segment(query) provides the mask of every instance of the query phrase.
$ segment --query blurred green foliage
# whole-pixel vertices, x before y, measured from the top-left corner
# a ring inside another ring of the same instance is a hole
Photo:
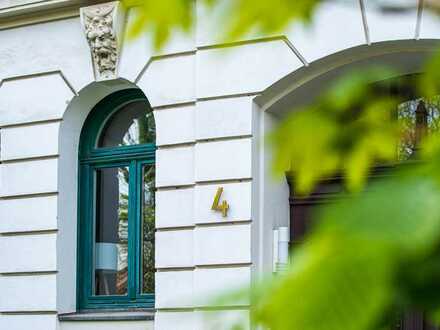
[[[251,31],[263,34],[270,34],[282,31],[286,26],[294,21],[309,22],[314,9],[321,0],[274,0],[270,1],[264,0],[199,0],[199,4],[212,9],[220,2],[224,7],[222,21],[222,34],[225,42],[234,40]],[[155,47],[160,48],[168,41],[171,34],[176,31],[184,31],[188,32],[195,23],[196,16],[195,0],[122,0],[126,7],[131,8],[136,7],[138,11],[136,19],[130,27],[130,36],[135,37],[139,36],[145,29],[152,33]]]
[[[438,266],[434,273],[431,265],[437,265],[440,222],[440,207],[438,201],[440,197],[440,187],[428,179],[403,175],[399,180],[393,179],[376,184],[367,192],[340,202],[323,210],[319,218],[321,224],[309,238],[308,242],[294,253],[292,266],[289,272],[273,283],[275,287],[260,298],[263,303],[255,308],[253,315],[258,323],[266,325],[271,329],[354,329],[380,329],[390,325],[387,317],[393,309],[419,308],[429,312],[435,312],[440,302],[438,298],[432,300],[432,294],[438,287]],[[425,288],[423,292],[432,292],[429,296],[420,293],[419,287]]]
[[[423,137],[412,158],[399,164],[397,157],[398,143],[409,124],[408,117],[399,118],[398,106],[407,100],[398,96],[383,95],[380,87],[394,74],[384,67],[371,70],[358,70],[342,77],[313,104],[303,109],[294,109],[269,138],[275,152],[275,171],[280,174],[290,170],[298,193],[308,194],[322,178],[343,173],[347,189],[338,201],[322,208],[315,216],[316,224],[306,243],[293,251],[292,264],[289,271],[278,279],[268,281],[274,286],[257,297],[252,314],[255,323],[274,329],[296,329],[313,330],[342,329],[365,330],[390,329],[395,320],[392,316],[410,310],[424,311],[428,319],[440,325],[440,184],[440,134],[436,128],[438,113],[437,100],[434,96],[439,94],[437,77],[440,67],[438,52],[425,66],[424,72],[411,82],[413,90],[431,99],[419,99],[432,106],[437,113],[427,124],[429,129]],[[389,164],[388,177],[366,184],[369,172],[374,166]]]
[[[194,1],[190,0],[165,0],[161,1],[151,0],[123,0],[124,5],[129,8],[137,8],[137,13],[136,18],[130,27],[129,35],[133,37],[138,37],[143,31],[148,29],[153,36],[154,44],[156,48],[162,47],[169,38],[171,33],[176,30],[189,31],[195,19],[194,10]]]
[[[375,95],[375,87],[371,83],[392,75],[391,71],[385,68],[377,68],[366,70],[346,75],[340,80],[318,100],[308,107],[301,109],[295,109],[282,123],[270,137],[275,153],[275,169],[277,173],[291,172],[298,192],[304,194],[309,193],[316,183],[324,177],[341,172],[346,175],[348,188],[353,191],[358,191],[363,185],[369,168],[377,161],[391,161],[395,159],[396,145],[399,132],[397,122],[392,120],[393,113],[397,108],[398,99],[387,95]]]
[[[398,106],[404,101],[399,96],[378,92],[377,86],[396,74],[384,66],[352,72],[341,77],[312,104],[300,109],[293,109],[267,139],[274,149],[274,172],[280,175],[290,172],[296,191],[304,195],[310,193],[318,182],[324,178],[337,174],[343,175],[347,189],[335,203],[323,207],[316,215],[316,224],[304,244],[294,249],[290,268],[286,273],[255,284],[250,292],[242,291],[222,297],[220,305],[227,304],[228,299],[235,301],[246,295],[251,295],[252,323],[274,330],[369,330],[390,329],[395,315],[408,310],[424,311],[431,321],[440,325],[440,140],[438,130],[430,130],[417,145],[410,141],[403,148],[414,148],[405,166],[400,164],[396,156],[403,133],[415,120],[407,117],[399,120]],[[279,32],[293,21],[308,22],[319,1],[313,0],[235,0],[228,3],[223,29],[225,39],[238,37],[254,30],[265,33]],[[194,1],[185,0],[152,1],[136,1],[141,13],[132,27],[132,35],[136,36],[146,28],[153,32],[156,47],[162,46],[175,29],[189,31],[195,22]],[[423,72],[413,83],[413,89],[429,103],[440,93],[440,53],[436,52],[425,65]],[[369,172],[378,164],[391,166],[387,177],[367,184]],[[213,6],[219,1],[199,0],[206,5]],[[134,1],[126,0],[126,5],[133,5]],[[241,325],[235,325],[234,329],[241,329]]]

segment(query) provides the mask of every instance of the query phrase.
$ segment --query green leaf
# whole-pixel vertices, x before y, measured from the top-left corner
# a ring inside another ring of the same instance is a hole
[[[429,290],[439,287],[440,268],[436,249],[440,241],[440,187],[431,180],[399,171],[394,178],[376,182],[366,191],[354,196],[348,196],[333,205],[324,207],[319,214],[317,228],[308,238],[308,242],[295,250],[290,271],[285,275],[272,282],[270,287],[265,286],[265,294],[258,293],[255,297],[253,314],[254,322],[274,330],[294,329],[309,330],[374,330],[386,325],[389,319],[387,314],[395,305],[397,297],[408,297],[404,307],[425,306],[440,306],[440,299],[434,290],[430,295]]]
[[[332,173],[339,168],[340,157],[331,151],[331,144],[338,133],[338,126],[329,118],[312,109],[297,112],[289,116],[273,133],[270,137],[270,141],[275,147],[274,163],[276,171],[284,173],[287,164],[292,164],[290,169],[297,180],[295,183],[297,188],[300,193],[308,193],[312,188],[315,182],[321,177]]]
[[[415,308],[418,310],[427,312],[428,314],[435,313],[440,310],[440,300],[438,294],[440,291],[440,255],[438,250],[436,252],[424,257],[408,258],[402,261],[398,271],[398,279],[396,287],[400,288],[400,301],[404,309]]]
[[[371,328],[381,316],[384,309],[389,303],[391,286],[390,265],[392,260],[382,249],[375,247],[369,247],[356,241],[344,240],[334,236],[320,236],[320,239],[304,247],[301,253],[294,255],[293,268],[266,296],[264,301],[256,309],[253,314],[256,322],[274,330],[294,329],[309,330],[366,330]]]
[[[362,104],[369,100],[365,98],[373,93],[372,87],[372,83],[383,81],[396,75],[395,71],[388,67],[382,66],[375,66],[368,69],[359,69],[350,71],[344,74],[332,84],[332,86],[323,96],[323,100],[327,107],[337,112],[340,111],[345,111],[357,105]]]
[[[319,180],[328,176],[338,174],[346,174],[347,187],[351,191],[359,191],[363,186],[370,167],[378,162],[391,162],[395,160],[397,155],[397,144],[399,133],[397,122],[392,119],[397,107],[397,100],[389,97],[377,96],[370,102],[370,97],[374,95],[370,79],[382,77],[387,70],[379,68],[375,70],[368,70],[363,74],[356,73],[363,78],[348,76],[342,82],[335,85],[318,104],[291,112],[270,137],[270,141],[275,150],[274,169],[276,173],[284,173],[289,166],[296,190],[300,194],[308,194]],[[350,96],[343,98],[337,102],[333,100],[344,88]]]
[[[433,55],[424,65],[424,72],[419,77],[417,85],[419,94],[423,96],[429,97],[433,97],[440,94],[440,51],[436,51]]]
[[[319,0],[298,0],[294,1],[288,0],[278,0],[274,1],[260,0],[235,0],[231,1],[225,1],[229,4],[229,9],[223,19],[225,29],[224,34],[227,40],[234,40],[242,36],[251,31],[255,31],[259,34],[266,35],[280,32],[293,22],[309,22],[316,7],[321,1]]]
[[[294,22],[307,22],[311,19],[313,11],[321,0],[278,0],[274,1],[260,0],[201,0],[199,5],[206,5],[208,10],[217,10],[217,5],[226,8],[222,11],[219,24],[220,34],[225,41],[234,41],[251,31],[254,31],[260,35],[267,36],[279,33],[290,24]],[[195,23],[195,10],[193,0],[123,0],[123,4],[129,8],[136,8],[140,13],[129,28],[129,36],[133,38],[140,36],[143,31],[153,33],[153,42],[157,49],[161,48],[169,39],[172,32],[177,31],[184,31],[189,32]]]
[[[129,31],[128,36],[132,38],[138,37],[145,31],[152,33],[154,45],[156,49],[160,49],[169,39],[172,32],[179,31],[189,32],[194,22],[194,2],[190,0],[165,0],[161,1],[149,0],[124,0],[123,2],[126,7],[131,8],[135,11],[135,20],[129,27]]]
[[[438,184],[428,178],[395,174],[394,178],[372,184],[367,191],[359,195],[348,197],[322,210],[319,219],[321,225],[319,230],[326,232],[332,232],[336,235],[350,237],[354,239],[367,240],[371,243],[386,244],[403,253],[420,254],[427,253],[433,249],[439,240],[440,224],[440,189]]]

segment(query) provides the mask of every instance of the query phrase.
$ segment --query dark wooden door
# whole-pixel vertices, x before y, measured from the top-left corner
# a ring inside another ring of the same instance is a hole
[[[312,194],[306,198],[298,198],[291,186],[289,199],[290,209],[290,245],[292,249],[303,242],[305,235],[313,225],[313,214],[318,206],[336,200],[339,194],[342,190],[342,177],[335,177],[324,181],[320,183]],[[390,330],[440,330],[439,328],[429,325],[423,317],[423,313],[415,312],[408,312],[400,317],[396,317],[396,321]],[[383,169],[378,169],[372,176],[372,178],[384,175],[386,175]]]

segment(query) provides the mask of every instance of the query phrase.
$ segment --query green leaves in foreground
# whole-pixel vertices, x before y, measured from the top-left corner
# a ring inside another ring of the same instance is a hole
[[[190,0],[124,0],[123,2],[126,7],[137,7],[137,14],[135,19],[129,27],[129,35],[132,37],[138,37],[143,31],[147,31],[151,32],[153,36],[154,46],[158,48],[162,47],[169,38],[173,31],[180,30],[189,33],[194,22],[194,2]]]
[[[360,190],[363,185],[369,169],[374,163],[395,160],[399,133],[397,120],[392,120],[397,108],[397,99],[375,93],[376,86],[370,84],[374,81],[379,81],[390,76],[392,72],[384,68],[375,68],[368,70],[360,71],[346,76],[335,84],[327,93],[311,106],[293,111],[281,124],[270,137],[275,153],[274,165],[276,173],[283,173],[288,169],[292,174],[297,192],[304,194],[309,193],[318,180],[337,173],[345,174],[348,188],[352,191]]]
[[[355,195],[342,195],[337,203],[323,207],[316,218],[317,224],[304,245],[295,249],[290,272],[270,282],[271,288],[254,297],[252,318],[256,324],[275,330],[334,330],[338,329],[367,330],[390,329],[396,315],[409,311],[423,311],[430,320],[440,325],[440,207],[440,137],[438,130],[430,129],[437,117],[433,116],[421,144],[415,150],[415,156],[407,164],[390,171],[390,177],[369,184],[365,191],[359,192],[364,185],[370,168],[379,163],[396,161],[397,142],[402,131],[399,125],[397,106],[402,100],[387,97],[379,92],[388,88],[375,89],[389,74],[387,70],[357,71],[338,82],[312,105],[292,112],[269,138],[275,150],[275,169],[279,174],[290,169],[297,193],[309,194],[316,183],[327,176],[342,174],[350,191],[358,191]],[[421,96],[432,97],[438,93],[438,74],[440,66],[440,52],[427,64],[428,72],[418,77],[416,86]],[[372,86],[371,81],[380,81]]]
[[[271,34],[280,32],[290,24],[294,22],[309,22],[312,16],[314,10],[321,0],[278,0],[274,1],[260,0],[211,0],[212,3],[226,2],[228,6],[227,13],[223,19],[225,29],[223,33],[226,39],[233,39],[238,38],[253,30],[257,31],[260,34]]]
[[[320,222],[317,230],[308,238],[308,242],[294,252],[292,270],[272,283],[272,288],[254,301],[253,322],[275,330],[375,330],[386,327],[392,318],[394,309],[418,308],[434,312],[440,305],[440,297],[422,295],[416,298],[414,293],[422,282],[426,289],[432,283],[431,289],[438,287],[438,277],[427,278],[428,274],[440,274],[437,267],[437,272],[432,272],[432,266],[439,263],[437,247],[440,242],[438,233],[440,229],[440,187],[428,179],[401,175],[389,180],[373,184],[368,191],[325,208],[318,218]]]
[[[223,14],[219,26],[221,35],[225,42],[236,40],[252,30],[264,36],[279,32],[289,24],[296,22],[308,22],[312,15],[314,8],[322,1],[318,0],[279,0],[275,1],[259,0],[200,0],[197,6],[206,6],[208,10],[214,11],[221,7]],[[152,32],[155,48],[161,48],[168,40],[173,32],[178,31],[189,32],[194,25],[196,12],[195,1],[191,0],[123,0],[124,5],[128,7],[137,7],[138,16],[129,27],[130,31],[129,36],[138,37],[142,31]]]
[[[278,287],[272,290],[270,296],[264,297],[268,299],[254,313],[257,322],[273,330],[291,329],[314,330],[353,330],[372,329],[377,318],[390,302],[391,274],[387,273],[392,260],[390,256],[381,253],[374,247],[370,249],[366,245],[355,242],[350,242],[350,251],[343,246],[347,242],[340,243],[336,238],[326,237],[303,251],[303,255],[297,255],[295,260],[296,266],[280,282]]]

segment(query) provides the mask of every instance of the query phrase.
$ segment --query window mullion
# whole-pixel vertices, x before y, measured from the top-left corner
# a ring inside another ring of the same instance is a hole
[[[143,171],[141,162],[137,162],[136,168],[138,181],[136,189],[137,193],[136,198],[137,212],[136,233],[136,237],[135,241],[136,245],[136,255],[135,262],[136,260],[135,272],[136,296],[140,295],[142,282],[141,281],[141,264],[142,256],[141,258],[142,252],[141,242],[142,232],[142,220],[143,214],[142,209],[143,191],[142,187],[143,183]]]
[[[130,163],[129,195],[129,210],[128,215],[129,219],[128,234],[128,295],[130,299],[134,300],[136,297],[136,276],[137,260],[136,262],[137,254],[137,237],[138,209],[138,202],[137,204],[138,197],[139,175],[136,161],[132,160]]]
[[[93,285],[94,271],[93,267],[94,259],[94,221],[90,221],[80,225],[80,228],[85,231],[81,234],[84,239],[82,248],[84,252],[84,260],[82,260],[82,275],[84,276],[83,295],[84,298],[89,297],[93,294]],[[94,168],[89,165],[85,165],[82,172],[84,176],[80,184],[82,184],[86,193],[79,208],[83,214],[82,219],[94,219],[94,211],[95,207],[94,194],[95,189]]]

